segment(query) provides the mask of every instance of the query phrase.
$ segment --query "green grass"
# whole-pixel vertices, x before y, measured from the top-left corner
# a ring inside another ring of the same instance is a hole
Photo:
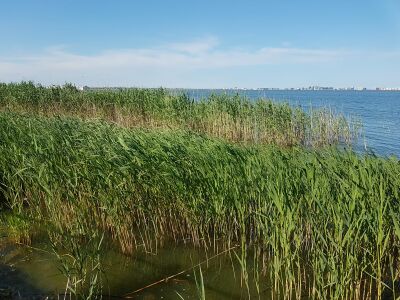
[[[306,113],[300,108],[296,108],[284,103],[277,103],[264,99],[252,100],[239,96],[215,95],[195,101],[184,94],[173,95],[164,89],[134,89],[79,91],[72,85],[45,87],[28,82],[22,82],[14,84],[0,84],[0,110],[25,112],[47,116],[74,116],[84,119],[100,119],[120,125],[124,127],[157,128],[176,130],[188,129],[197,133],[201,133],[239,143],[275,144],[286,147],[298,145],[313,146],[317,147],[342,143],[351,144],[358,137],[360,129],[359,122],[345,118],[342,114],[336,113],[329,109],[323,108]]]
[[[4,209],[33,223],[44,224],[50,231],[59,233],[62,239],[73,235],[75,243],[84,245],[86,237],[103,232],[108,243],[114,243],[124,253],[132,253],[139,244],[151,247],[152,242],[167,239],[188,240],[195,245],[209,247],[221,242],[225,247],[238,242],[244,251],[255,246],[258,260],[273,284],[271,293],[287,299],[300,298],[305,295],[318,299],[364,299],[388,293],[393,294],[399,278],[400,198],[400,164],[397,158],[383,158],[334,149],[316,150],[294,147],[287,149],[271,145],[242,145],[208,137],[191,131],[155,129],[130,129],[100,121],[83,121],[77,118],[32,116],[1,112],[0,117],[0,179]]]

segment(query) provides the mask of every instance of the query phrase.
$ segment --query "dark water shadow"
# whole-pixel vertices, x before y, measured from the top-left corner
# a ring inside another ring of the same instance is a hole
[[[25,274],[11,266],[1,263],[0,264],[0,299],[43,299],[47,297],[44,292],[38,289],[28,282]]]

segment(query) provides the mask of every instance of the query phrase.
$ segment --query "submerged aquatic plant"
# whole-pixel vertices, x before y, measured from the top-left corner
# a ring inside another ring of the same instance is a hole
[[[74,235],[58,234],[51,230],[49,234],[52,246],[53,252],[57,258],[60,272],[66,277],[67,281],[64,295],[74,296],[75,299],[87,299],[102,298],[103,283],[102,278],[103,270],[101,257],[102,253],[102,246],[104,235],[99,236],[97,232],[90,236],[88,234],[75,236]]]
[[[197,291],[197,295],[199,300],[204,300],[206,299],[206,295],[204,286],[204,282],[203,275],[201,267],[199,267],[198,270],[198,275],[196,274],[196,270],[194,270],[194,275]]]

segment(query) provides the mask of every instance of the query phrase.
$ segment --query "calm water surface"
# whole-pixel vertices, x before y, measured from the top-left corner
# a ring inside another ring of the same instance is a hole
[[[222,94],[223,93],[234,94],[238,93],[252,99],[263,98],[272,99],[279,102],[285,102],[308,109],[310,106],[315,107],[325,106],[333,109],[337,112],[360,119],[363,125],[363,137],[358,141],[357,149],[365,149],[365,144],[367,149],[383,156],[394,155],[400,158],[400,91],[337,91],[333,90],[315,91],[278,90],[187,90],[188,95],[197,99],[208,96],[212,93]]]
[[[142,251],[138,251],[131,257],[124,256],[114,251],[107,251],[103,254],[102,261],[105,273],[103,277],[103,295],[105,299],[120,299],[125,298],[154,300],[158,299],[198,299],[199,268],[191,268],[201,263],[200,267],[203,275],[205,291],[208,299],[215,300],[242,299],[255,298],[270,299],[270,285],[267,279],[260,280],[258,290],[252,273],[250,271],[248,290],[241,276],[241,267],[233,251],[229,254],[223,251],[207,252],[201,249],[183,245],[168,244],[154,253],[146,253]],[[64,293],[67,281],[65,277],[59,271],[60,266],[48,244],[36,244],[33,248],[13,245],[0,247],[0,290],[4,284],[20,291],[22,298],[27,298],[38,295],[52,295]],[[254,259],[250,256],[247,263],[250,269],[254,269]],[[166,281],[158,282],[162,279],[179,273]],[[10,269],[6,275],[2,267]]]

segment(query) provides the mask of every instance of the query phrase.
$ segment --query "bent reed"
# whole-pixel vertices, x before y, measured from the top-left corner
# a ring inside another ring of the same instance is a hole
[[[241,96],[212,95],[207,98],[196,100],[190,98],[184,94],[174,95],[165,89],[101,89],[81,91],[72,85],[46,87],[29,82],[0,84],[0,111],[24,112],[47,116],[74,116],[84,119],[99,119],[115,123],[124,127],[133,128],[158,128],[174,130],[190,130],[197,133],[203,133],[213,137],[222,138],[232,142],[266,144],[275,144],[286,147],[299,145],[317,147],[342,143],[351,145],[360,134],[360,122],[344,117],[344,115],[325,108],[314,109],[307,113],[299,107],[293,107],[286,103],[278,103],[265,99],[251,100]]]
[[[125,253],[130,255],[138,247],[149,247],[166,239],[183,240],[194,245],[205,247],[229,246],[238,242],[245,254],[247,248],[255,247],[255,257],[272,283],[271,298],[300,299],[305,296],[316,299],[362,299],[398,296],[400,229],[400,164],[397,158],[382,158],[371,155],[357,155],[353,152],[332,148],[326,149],[284,148],[272,145],[237,144],[184,130],[126,128],[100,120],[84,121],[78,118],[33,116],[7,112],[0,112],[0,179],[3,207],[25,221],[25,228],[37,224],[45,225],[51,235],[58,231],[60,242],[72,236],[76,245],[84,245],[88,238],[99,233]],[[149,93],[165,93],[161,89]],[[142,93],[136,90],[125,93]]]

